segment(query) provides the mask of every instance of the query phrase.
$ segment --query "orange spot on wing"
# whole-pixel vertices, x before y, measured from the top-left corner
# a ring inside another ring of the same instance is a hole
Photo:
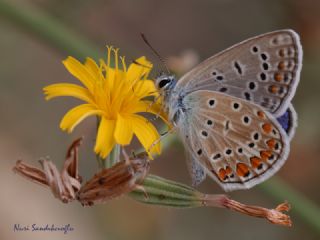
[[[227,172],[225,169],[221,168],[220,167],[218,175],[221,181],[225,181],[228,177]]]
[[[222,181],[226,180],[227,176],[228,178],[226,170],[222,168],[220,169],[219,170],[218,175],[221,181]]]
[[[278,91],[278,87],[274,85],[272,85],[269,87],[269,91],[272,93],[277,93]]]
[[[278,69],[280,70],[284,70],[285,68],[285,64],[282,60],[278,65]]]
[[[272,152],[270,151],[262,151],[261,150],[260,155],[263,161],[264,159],[264,161],[268,160],[268,159],[272,154]]]
[[[247,165],[243,163],[238,163],[237,166],[237,170],[236,168],[237,174],[238,176],[243,177],[247,177],[250,173],[249,169]]]
[[[279,52],[279,56],[284,57],[285,56],[285,52],[284,49],[280,49]]]
[[[272,130],[272,125],[269,123],[264,123],[262,126],[262,128],[266,134],[269,134]]]
[[[271,139],[266,142],[269,148],[272,149],[273,149],[276,143],[275,139]]]
[[[283,78],[282,74],[278,73],[275,73],[274,75],[274,79],[279,82],[283,80]]]
[[[257,113],[258,117],[260,117],[262,119],[266,118],[265,117],[265,113],[262,111],[258,111]]]
[[[253,168],[257,168],[261,166],[262,160],[259,158],[255,156],[256,157],[251,157],[250,160],[250,162]]]
[[[229,175],[232,173],[232,169],[228,166],[224,169],[226,170],[226,174]]]

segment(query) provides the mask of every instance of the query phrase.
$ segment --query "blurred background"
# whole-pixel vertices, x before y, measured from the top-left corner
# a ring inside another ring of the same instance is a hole
[[[319,232],[296,214],[290,213],[294,224],[292,228],[279,227],[262,220],[241,215],[224,209],[208,208],[187,209],[181,210],[143,205],[127,197],[85,209],[76,202],[66,205],[53,198],[49,191],[14,174],[11,170],[18,158],[36,166],[38,158],[48,155],[61,168],[67,146],[78,136],[85,135],[85,141],[80,153],[80,170],[85,179],[91,177],[98,168],[92,151],[95,134],[95,118],[82,122],[70,136],[59,129],[60,119],[68,109],[78,103],[75,99],[61,99],[45,102],[42,91],[44,86],[54,83],[75,81],[60,62],[70,54],[82,60],[87,56],[105,56],[105,44],[116,45],[129,60],[145,55],[159,66],[158,62],[140,38],[139,33],[144,31],[149,40],[177,71],[183,73],[198,62],[238,42],[261,33],[290,27],[300,34],[304,51],[303,69],[300,84],[293,102],[299,116],[299,124],[288,161],[277,175],[308,199],[320,205],[319,177],[320,131],[320,80],[320,1],[280,0],[169,0],[158,1],[152,0],[87,0],[11,0],[10,5],[16,8],[32,22],[33,28],[28,27],[15,11],[5,5],[5,1],[0,0],[0,163],[0,187],[1,191],[0,218],[0,239],[140,239],[184,239],[289,239],[319,239]],[[152,163],[151,173],[177,181],[190,184],[181,144],[175,144]],[[248,191],[240,191],[229,194],[232,198],[246,203],[273,208],[280,202],[258,186]],[[13,232],[13,225],[19,223],[23,225],[40,224],[71,225],[75,230],[70,233]],[[77,41],[84,42],[82,53],[49,40],[64,34],[75,34],[74,42],[75,48],[79,47]],[[48,19],[64,26],[67,31],[53,32],[49,37],[38,34],[45,25],[50,32],[55,26],[36,19]],[[207,179],[199,188],[204,193],[223,193],[213,180]]]

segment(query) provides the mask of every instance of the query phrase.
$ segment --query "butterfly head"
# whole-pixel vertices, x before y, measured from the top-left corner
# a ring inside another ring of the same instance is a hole
[[[155,84],[157,88],[160,92],[165,92],[171,89],[175,86],[176,82],[176,79],[174,75],[161,74],[160,76],[156,78]]]

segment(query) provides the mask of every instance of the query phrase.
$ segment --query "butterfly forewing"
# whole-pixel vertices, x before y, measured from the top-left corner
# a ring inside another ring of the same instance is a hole
[[[211,91],[200,90],[189,94],[184,98],[183,103],[187,110],[184,121],[179,121],[177,126],[184,141],[186,147],[193,159],[197,159],[206,171],[208,175],[215,179],[226,191],[249,188],[261,182],[271,176],[282,166],[286,159],[289,151],[288,138],[286,134],[278,122],[273,116],[258,105],[247,101],[220,93]]]
[[[177,92],[183,92],[187,94],[197,90],[211,90],[220,92],[256,103],[276,116],[279,116],[285,112],[293,96],[299,80],[301,68],[302,52],[299,36],[293,30],[280,30],[255,37],[240,43],[208,59],[200,64],[180,79],[177,84],[175,90]]]

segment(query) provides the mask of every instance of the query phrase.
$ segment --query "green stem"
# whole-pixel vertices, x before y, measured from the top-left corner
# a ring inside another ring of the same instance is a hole
[[[146,204],[150,204],[160,206],[179,208],[211,207],[216,207],[225,208],[231,210],[253,217],[265,218],[271,223],[289,227],[293,225],[289,216],[284,213],[289,209],[288,203],[281,203],[276,208],[270,209],[258,206],[244,204],[229,198],[225,195],[221,194],[204,194],[191,187],[153,175],[148,175],[143,182],[143,189],[141,186],[137,189],[129,193],[129,195],[136,200]]]
[[[18,4],[14,4],[13,1],[6,1],[0,0],[0,16],[5,19],[14,24],[27,33],[32,33],[49,45],[60,51],[65,55],[71,55],[78,58],[85,59],[88,55],[96,59],[103,56],[103,51],[101,51],[88,40],[77,34],[68,28],[58,20],[35,8],[21,2]]]
[[[98,154],[96,154],[96,158],[99,169],[104,169],[105,167],[105,159],[104,159]],[[96,131],[97,133],[99,128],[100,122],[100,118],[98,115],[96,118]]]
[[[129,196],[140,202],[153,205],[158,205],[179,208],[190,208],[203,206],[199,196],[203,195],[191,187],[169,180],[153,175],[148,175],[145,179],[142,186],[143,186],[144,190],[140,189],[136,189],[129,193]]]
[[[23,6],[7,1],[0,0],[0,14],[2,18],[6,19],[25,31],[33,34],[42,39],[56,49],[67,55],[72,55],[78,58],[83,58],[90,56],[97,58],[101,56],[104,52],[101,53],[98,48],[80,36],[70,30],[57,20],[35,8]],[[260,187],[265,193],[277,200],[281,200],[286,199],[292,203],[294,212],[313,228],[316,232],[320,233],[319,208],[313,203],[297,191],[294,190],[278,178],[273,177],[272,179],[262,184]],[[174,138],[167,138],[164,142],[164,148],[171,144]]]
[[[104,162],[104,168],[108,168],[112,167],[115,164],[120,161],[120,153],[121,149],[120,145],[116,144],[107,158]]]
[[[104,165],[105,159],[101,158],[99,154],[96,154],[96,158],[99,170],[100,169],[104,169],[105,167],[105,163]]]

